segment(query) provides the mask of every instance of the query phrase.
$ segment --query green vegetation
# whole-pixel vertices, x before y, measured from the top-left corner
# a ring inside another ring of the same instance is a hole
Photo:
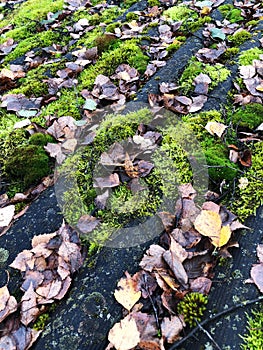
[[[49,160],[48,156],[42,147],[34,145],[27,145],[16,148],[16,153],[11,155],[11,157],[4,162],[4,170],[8,180],[12,182],[16,182],[21,189],[23,191],[30,186],[37,183],[43,177],[47,175],[50,171]]]
[[[180,46],[186,41],[186,37],[184,36],[178,36],[173,42],[173,43],[168,46],[167,49],[168,52],[173,52],[179,49]]]
[[[98,74],[103,74],[109,76],[113,74],[118,66],[123,62],[127,62],[131,66],[137,69],[141,73],[145,72],[149,58],[143,54],[136,40],[130,40],[120,44],[120,46],[109,52],[104,52],[98,60],[95,65],[89,67],[83,71],[80,75],[78,88],[81,89],[86,88],[91,89]]]
[[[186,21],[190,18],[197,18],[198,16],[196,12],[188,8],[187,6],[183,5],[179,5],[171,7],[163,12],[163,14],[174,21]]]
[[[255,129],[259,126],[263,119],[263,108],[262,104],[256,103],[251,103],[237,109],[233,114],[229,116],[229,121],[232,121],[233,124],[242,127],[247,127],[251,129]]]
[[[133,20],[138,20],[139,16],[138,14],[132,12],[128,12],[130,13],[127,13],[126,18],[127,21],[129,22]]]
[[[241,345],[241,349],[244,350],[259,350],[263,349],[263,310],[262,305],[259,310],[252,310],[252,316],[247,315],[247,332],[244,336],[240,335],[243,340],[243,344]]]
[[[228,38],[228,40],[236,46],[240,46],[241,45],[246,41],[250,39],[251,39],[252,35],[251,33],[245,30],[241,30],[237,32],[233,35],[229,35]]]
[[[245,19],[241,15],[241,10],[236,8],[235,7],[234,5],[230,4],[226,4],[218,7],[219,11],[221,12],[225,19],[226,19],[231,23],[236,23],[241,21]]]
[[[254,59],[259,59],[259,57],[262,53],[263,55],[263,50],[257,47],[244,51],[243,50],[239,56],[239,64],[242,65],[250,65],[252,64]]]
[[[59,99],[47,105],[42,111],[41,116],[44,116],[51,115],[59,117],[64,116],[71,116],[75,119],[77,120],[81,119],[81,107],[84,102],[84,98],[80,97],[76,89],[67,89],[63,88],[65,89],[61,89],[61,91]]]
[[[160,1],[158,0],[148,0],[148,6],[151,7],[156,6],[160,6]]]
[[[208,302],[208,297],[200,293],[196,292],[187,293],[183,300],[179,303],[177,307],[178,313],[184,316],[184,321],[189,324],[190,328],[196,326],[196,321],[200,322],[205,310],[206,310],[206,305]]]
[[[194,86],[193,81],[201,72],[208,75],[212,81],[209,86],[210,91],[217,86],[221,82],[225,81],[230,74],[231,74],[229,70],[225,68],[222,64],[218,63],[214,65],[209,64],[205,64],[199,61],[194,57],[190,59],[190,60],[188,65],[182,74],[179,80],[180,85],[182,89],[185,94],[192,90]]]
[[[244,173],[243,178],[247,179],[247,186],[239,186],[237,190],[237,195],[236,199],[232,204],[233,211],[237,214],[240,219],[245,220],[248,216],[256,214],[256,210],[259,206],[263,204],[263,188],[262,184],[263,180],[263,142],[256,142],[252,150],[252,166]],[[250,199],[253,198],[253,200]]]

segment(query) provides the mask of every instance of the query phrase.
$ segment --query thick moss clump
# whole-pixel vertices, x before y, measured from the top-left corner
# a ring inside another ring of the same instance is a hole
[[[233,35],[228,36],[228,40],[232,42],[230,43],[233,43],[233,45],[238,46],[242,45],[244,42],[250,39],[251,39],[252,35],[251,33],[245,30],[240,30],[242,31],[237,32]]]
[[[240,335],[243,340],[243,344],[241,345],[241,349],[244,350],[256,350],[263,349],[263,310],[262,305],[259,310],[254,310],[253,309],[251,317],[247,315],[247,332],[244,336]]]
[[[242,127],[248,127],[246,128],[254,129],[259,126],[263,119],[263,107],[261,104],[257,103],[253,103],[244,106],[238,109],[233,115],[229,117],[230,121],[235,125]]]
[[[241,16],[241,10],[236,8],[231,4],[226,4],[218,7],[219,11],[221,12],[225,19],[226,19],[231,23],[235,23],[244,20],[244,17]]]
[[[30,136],[29,141],[28,141],[30,145],[40,146],[44,146],[48,143],[50,143],[55,142],[54,138],[50,135],[41,133],[34,133],[34,134]]]
[[[242,52],[241,53],[239,56],[239,64],[242,65],[250,65],[252,64],[254,59],[259,59],[259,57],[262,53],[263,55],[263,50],[259,48],[256,47]]]
[[[203,73],[208,75],[212,81],[209,87],[210,90],[214,88],[221,82],[225,81],[230,74],[231,74],[229,70],[224,67],[223,65],[218,63],[214,65],[209,64],[205,64],[199,61],[194,57],[190,61],[188,65],[182,74],[179,81],[184,93],[188,93],[190,91],[194,89],[193,81],[199,74]]]
[[[208,297],[200,293],[196,292],[191,292],[193,293],[188,293],[184,298],[178,305],[178,313],[184,316],[184,321],[189,324],[190,327],[194,327],[196,325],[196,321],[200,322],[205,310],[206,310],[206,305],[208,302]]]
[[[21,189],[25,189],[32,185],[36,184],[43,177],[49,174],[50,169],[49,164],[49,158],[45,151],[44,151],[42,147],[34,145],[25,145],[17,148],[15,153],[13,153],[11,157],[4,162],[4,170],[8,179],[12,182],[17,182]]]

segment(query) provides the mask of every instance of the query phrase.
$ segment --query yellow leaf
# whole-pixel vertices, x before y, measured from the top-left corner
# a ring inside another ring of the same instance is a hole
[[[222,223],[221,218],[219,214],[213,211],[207,210],[202,210],[200,214],[197,217],[194,223],[194,226],[197,231],[201,234],[205,236],[207,236],[214,240],[215,239],[220,236],[220,232]]]
[[[217,247],[221,247],[225,245],[229,240],[231,235],[231,230],[229,225],[226,225],[221,228],[219,236],[215,238],[212,238],[212,244]]]
[[[210,8],[206,6],[204,6],[201,11],[201,13],[200,11],[201,15],[207,15],[211,12],[211,8]]]
[[[110,331],[108,337],[108,339],[113,346],[118,350],[129,350],[135,347],[140,341],[140,334],[137,327],[136,322],[130,315],[128,315],[122,320],[118,323],[116,323]]]
[[[141,291],[139,291],[138,292],[136,283],[128,273],[126,273],[127,277],[128,278],[123,278],[119,281],[117,286],[120,288],[116,290],[115,291],[114,295],[117,301],[125,308],[129,311],[140,298],[141,296]]]

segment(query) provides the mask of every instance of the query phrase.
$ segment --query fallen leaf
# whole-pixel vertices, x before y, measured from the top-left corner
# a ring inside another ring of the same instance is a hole
[[[256,265],[251,268],[250,274],[253,281],[259,289],[262,294],[263,292],[263,264],[261,263]]]
[[[81,232],[82,233],[86,234],[91,232],[99,225],[100,221],[94,217],[90,215],[86,214],[86,215],[81,216],[78,221],[77,227]]]
[[[137,327],[136,322],[130,315],[128,315],[122,320],[114,325],[109,332],[108,339],[114,346],[117,350],[129,350],[137,346],[140,341],[140,334]]]
[[[219,237],[222,223],[221,218],[219,214],[213,211],[207,210],[202,210],[200,214],[197,217],[194,223],[194,226],[197,231],[203,235],[209,237],[213,239],[217,239]]]
[[[163,257],[166,262],[172,271],[177,280],[186,288],[187,286],[188,281],[188,277],[183,265],[182,264],[176,254],[171,251],[166,251],[163,253]]]
[[[122,278],[118,283],[117,285],[118,289],[115,290],[114,295],[117,301],[129,311],[140,298],[141,296],[141,291],[138,291],[136,282],[134,281],[130,275],[126,271],[126,278]]]
[[[199,277],[190,282],[190,288],[192,292],[196,292],[208,295],[212,285],[212,280],[206,277],[200,276],[202,277]]]
[[[165,264],[163,259],[162,256],[165,251],[165,249],[158,245],[152,244],[149,248],[144,255],[140,263],[140,267],[147,271],[151,272],[155,269],[161,268],[165,268]]]
[[[112,173],[114,174],[111,174],[107,177],[98,177],[94,179],[95,181],[93,185],[94,188],[98,187],[102,189],[103,188],[107,188],[116,187],[120,185],[120,182],[119,177],[117,173]]]
[[[15,312],[17,309],[17,302],[15,298],[16,297],[11,296],[7,287],[8,286],[4,286],[0,288],[0,322],[1,322],[11,313]]]
[[[261,263],[263,263],[263,244],[260,244],[258,245],[256,251],[257,249],[257,255],[260,262]]]
[[[161,323],[161,327],[162,335],[169,344],[171,344],[177,340],[180,339],[180,333],[183,329],[185,325],[185,324],[182,317],[174,316],[170,317],[172,318],[165,317]]]
[[[9,225],[13,218],[15,211],[15,207],[14,205],[10,205],[3,208],[0,208],[0,227],[4,227]]]
[[[37,300],[36,302],[37,295],[34,290],[33,288],[33,284],[31,283],[29,287],[25,293],[22,297],[21,302],[21,323],[22,323],[26,326],[30,323],[36,319],[40,312],[39,313],[39,309],[37,306]]]
[[[221,138],[227,128],[227,126],[221,123],[217,122],[208,122],[205,127],[206,130],[212,135],[216,135],[220,138]]]

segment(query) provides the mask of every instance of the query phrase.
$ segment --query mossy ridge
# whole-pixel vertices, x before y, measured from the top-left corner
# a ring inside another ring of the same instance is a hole
[[[214,88],[220,83],[226,80],[230,76],[231,72],[221,64],[217,63],[213,65],[211,64],[205,64],[197,60],[198,59],[194,57],[190,59],[190,60],[188,65],[183,72],[179,80],[180,85],[184,93],[188,93],[194,89],[193,81],[198,75],[202,73],[207,74],[210,78],[212,82],[209,86],[210,92]]]
[[[113,74],[118,66],[123,62],[127,62],[131,66],[137,69],[141,73],[145,72],[149,58],[144,55],[142,51],[138,45],[139,44],[138,40],[132,39],[120,44],[120,46],[109,52],[104,52],[98,60],[95,65],[89,67],[83,71],[80,75],[78,89],[85,89],[83,88],[91,89],[98,74],[103,74],[109,76]]]
[[[129,190],[125,183],[112,190],[108,202],[108,207],[104,210],[99,210],[96,216],[102,220],[100,227],[92,232],[92,236],[83,237],[84,242],[89,243],[91,239],[101,244],[117,229],[128,223],[134,218],[141,219],[155,213],[157,209],[162,203],[162,198],[163,194],[168,196],[173,199],[178,192],[174,191],[176,182],[185,183],[191,181],[192,173],[186,154],[178,142],[172,142],[172,128],[165,130],[164,135],[163,143],[159,151],[155,152],[153,159],[155,167],[151,174],[142,180],[147,189],[143,194],[140,191],[140,197]],[[134,135],[140,123],[147,123],[151,121],[152,115],[148,109],[142,109],[137,112],[132,112],[125,115],[109,115],[101,123],[98,129],[93,145],[89,146],[77,153],[67,159],[60,169],[60,173],[64,180],[71,185],[74,181],[78,184],[65,193],[62,201],[64,214],[68,221],[74,224],[77,224],[79,217],[86,213],[91,212],[95,209],[94,200],[97,194],[93,186],[94,168],[99,159],[102,152],[106,151],[115,142],[120,142]],[[70,205],[67,204],[67,198],[70,198]],[[72,164],[77,164],[73,170]],[[172,173],[171,169],[176,171],[176,173]],[[173,192],[170,191],[172,185]],[[171,178],[169,182],[169,175]]]
[[[240,335],[243,341],[243,344],[241,344],[241,349],[244,350],[259,350],[263,349],[263,308],[262,306],[258,309],[256,309],[252,310],[252,314],[250,317],[247,313],[247,331],[245,335]]]
[[[245,220],[247,218],[251,215],[255,215],[258,207],[263,204],[263,142],[256,142],[252,150],[252,166],[241,176],[249,181],[248,182],[247,186],[243,188],[242,186],[237,188],[236,200],[232,204],[232,210],[241,220]]]

